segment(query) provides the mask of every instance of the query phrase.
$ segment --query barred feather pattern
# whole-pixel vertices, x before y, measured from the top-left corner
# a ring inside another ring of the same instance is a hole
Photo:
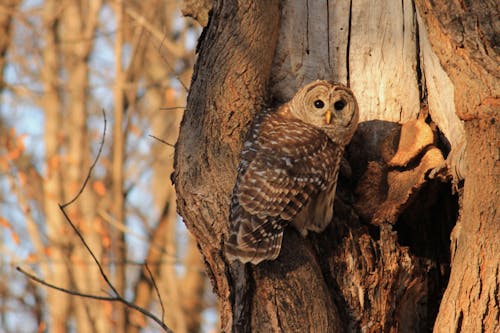
[[[322,128],[305,122],[294,115],[291,105],[287,103],[277,109],[267,109],[261,112],[255,120],[241,153],[238,174],[231,200],[229,219],[230,225],[225,251],[228,259],[257,264],[264,260],[272,260],[277,258],[280,252],[284,229],[290,224],[297,228],[302,235],[306,235],[309,230],[320,232],[328,225],[333,215],[333,203],[340,162],[344,149],[345,142],[338,143],[333,141]]]

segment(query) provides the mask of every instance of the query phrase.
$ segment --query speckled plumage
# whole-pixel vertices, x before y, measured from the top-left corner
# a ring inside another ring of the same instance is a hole
[[[357,126],[359,115],[356,101],[350,90],[342,85],[332,83],[325,81],[315,81],[302,88],[290,101],[275,109],[266,109],[257,116],[242,149],[236,182],[231,199],[229,236],[226,242],[226,255],[228,259],[257,264],[264,260],[273,260],[279,255],[284,228],[291,223],[304,237],[309,230],[319,232],[327,226],[333,217],[333,204],[340,162],[345,146],[350,140]]]

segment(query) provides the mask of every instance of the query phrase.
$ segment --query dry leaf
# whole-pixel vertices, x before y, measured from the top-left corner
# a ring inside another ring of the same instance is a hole
[[[92,186],[94,190],[98,195],[102,197],[103,196],[106,194],[106,188],[103,182],[98,180],[98,181],[93,182],[93,184]]]
[[[0,217],[0,226],[2,226],[10,229],[11,227],[10,222],[9,224],[8,220],[3,217]]]

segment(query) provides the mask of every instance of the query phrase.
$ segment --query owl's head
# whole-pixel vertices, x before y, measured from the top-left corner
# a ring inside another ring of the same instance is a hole
[[[334,142],[345,145],[349,142],[357,127],[359,116],[358,106],[355,97],[350,89],[341,84],[335,84],[327,81],[319,80],[307,85],[300,89],[289,103],[290,112],[292,115],[306,123],[310,124],[323,130],[330,138]]]

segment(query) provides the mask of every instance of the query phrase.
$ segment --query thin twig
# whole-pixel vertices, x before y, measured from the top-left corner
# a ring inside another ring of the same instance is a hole
[[[185,109],[185,106],[180,106],[176,107],[170,107],[160,108],[159,110],[167,111],[181,109]]]
[[[188,92],[188,88],[187,87],[177,74],[175,74],[175,70],[167,60],[165,56],[160,52],[164,46],[175,58],[181,58],[184,54],[183,50],[180,50],[180,47],[176,45],[169,40],[168,41],[165,33],[162,33],[151,24],[141,15],[137,12],[132,9],[127,7],[125,11],[132,18],[140,25],[144,28],[153,36],[160,41],[160,45],[158,50],[160,54],[164,61],[176,78],[183,88]]]
[[[159,290],[154,277],[146,261],[145,260],[144,265],[149,274],[159,301],[162,313],[162,322],[164,322],[165,309],[164,306]]]
[[[185,90],[186,93],[190,92],[188,88],[181,79],[179,75],[177,74],[176,73],[173,67],[168,61],[164,55],[161,51],[167,37],[166,38],[166,34],[164,34],[164,37],[161,42],[158,51],[159,53],[162,58],[167,66],[169,67],[171,71],[174,75],[177,80]]]
[[[94,161],[90,167],[82,186],[74,198],[67,203],[58,205],[66,220],[70,225],[77,235],[80,240],[83,244],[97,265],[101,275],[104,279],[107,284],[117,296],[120,296],[118,292],[110,281],[98,259],[90,248],[86,241],[81,233],[66,213],[65,208],[74,203],[79,197],[85,188],[92,175],[93,170],[99,159],[101,155],[105,140],[107,125],[107,119],[104,110],[102,110],[103,114],[104,122],[104,126],[101,140],[98,151],[96,157]]]
[[[104,122],[103,134],[101,140],[97,154],[95,159],[89,169],[87,176],[78,192],[73,199],[66,203],[58,206],[61,207],[59,208],[63,209],[75,202],[81,194],[82,193],[91,177],[93,170],[97,163],[101,155],[103,149],[104,143],[107,127],[107,120],[106,115],[104,109],[102,111]]]
[[[182,43],[176,44],[169,40],[164,41],[165,37],[165,33],[158,29],[152,24],[143,16],[138,12],[131,8],[128,5],[125,9],[125,13],[129,16],[140,26],[145,30],[159,42],[163,44],[166,50],[175,58],[181,58],[184,54],[184,48]]]
[[[160,326],[168,333],[173,333],[173,331],[161,320],[143,308],[136,305],[126,300],[117,294],[115,297],[102,296],[84,293],[59,287],[53,284],[47,282],[31,274],[19,267],[16,267],[17,271],[18,271],[26,276],[30,279],[47,287],[70,295],[82,297],[97,300],[116,302],[122,303],[131,308],[141,313],[156,322]]]
[[[149,134],[148,136],[155,139],[164,144],[171,147],[175,148],[175,145],[172,144],[167,142],[164,140],[157,137],[153,135]]]
[[[99,300],[111,301],[115,301],[120,297],[112,297],[95,295],[83,293],[76,291],[63,288],[50,283],[43,280],[22,269],[22,268],[18,266],[17,265],[16,270],[25,275],[30,279],[47,287],[66,293],[71,295],[94,299]]]
[[[107,126],[107,121],[105,112],[102,109],[104,121],[104,127],[102,137],[96,158],[90,167],[87,176],[75,197],[67,203],[58,205],[66,220],[71,226],[99,269],[101,275],[110,289],[114,292],[114,296],[108,296],[108,297],[83,293],[76,291],[70,290],[51,284],[25,271],[17,266],[17,270],[28,277],[28,278],[45,286],[71,295],[100,300],[115,302],[119,302],[141,313],[154,321],[164,329],[167,333],[173,333],[163,321],[163,305],[162,308],[162,320],[161,320],[149,311],[130,302],[123,298],[111,282],[99,261],[81,233],[72,221],[65,210],[65,208],[74,203],[79,197],[85,188],[92,175],[92,172],[98,161],[101,155],[104,145]]]
[[[64,206],[59,204],[59,207],[64,216],[66,220],[70,225],[91,256],[98,267],[99,270],[101,275],[107,284],[117,296],[121,297],[119,293],[109,279],[99,261],[93,252],[90,248],[82,234],[74,224],[67,214]]]
[[[134,232],[133,230],[117,220],[107,212],[103,209],[98,211],[99,216],[103,218],[103,220],[113,227],[117,229],[146,243],[155,248],[159,251],[166,255],[171,259],[175,259],[175,255],[170,254],[163,248],[165,247],[155,243],[149,237],[145,237],[141,236],[138,232]],[[173,264],[176,260],[172,260]]]

